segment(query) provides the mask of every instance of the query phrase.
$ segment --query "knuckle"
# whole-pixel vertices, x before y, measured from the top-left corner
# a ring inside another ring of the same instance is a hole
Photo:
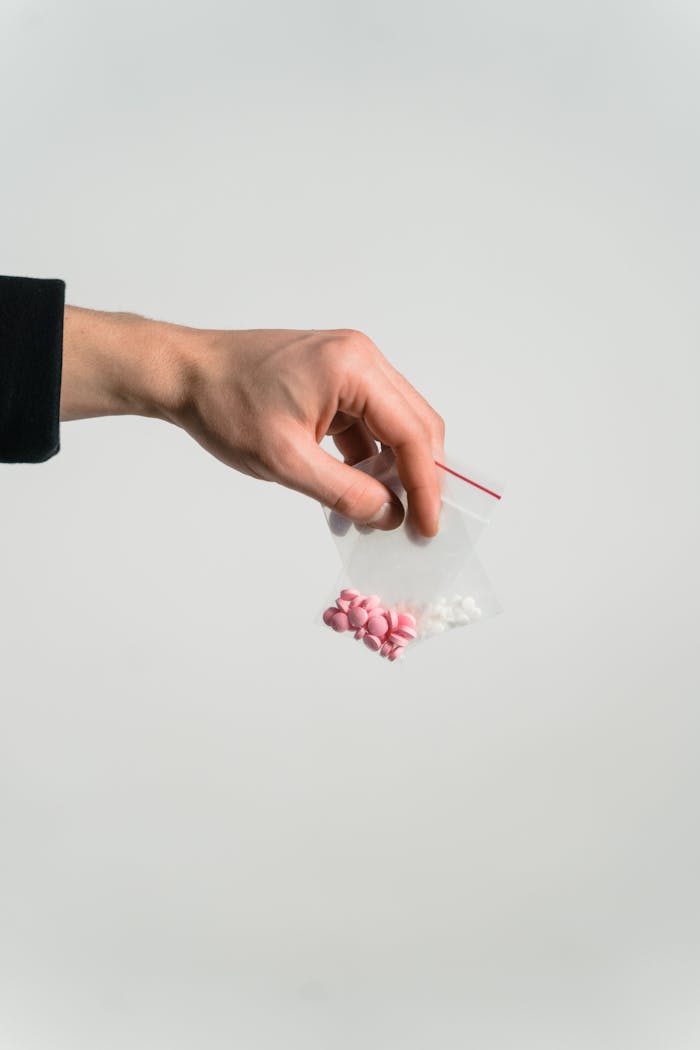
[[[357,333],[341,331],[324,341],[320,349],[320,355],[323,366],[333,373],[346,373],[366,366],[371,352],[371,342],[365,337],[357,338]]]
[[[434,415],[434,425],[436,433],[439,439],[443,440],[445,436],[446,428],[445,420],[439,413],[435,412]]]
[[[373,346],[372,340],[363,332],[359,330],[350,328],[337,329],[338,336],[343,340],[354,345],[369,348]]]

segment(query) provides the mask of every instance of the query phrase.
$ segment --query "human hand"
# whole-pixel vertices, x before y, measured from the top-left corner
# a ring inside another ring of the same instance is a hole
[[[441,493],[434,460],[443,460],[444,425],[440,417],[363,333],[345,329],[326,331],[268,330],[227,331],[194,329],[151,321],[133,315],[103,313],[67,307],[65,322],[61,418],[65,420],[100,415],[131,413],[163,418],[183,428],[214,456],[243,473],[295,489],[356,522],[388,529],[400,524],[403,511],[384,485],[351,466],[377,452],[377,441],[392,448],[408,499],[409,515],[419,532],[429,537],[437,532]],[[345,462],[341,462],[318,446],[325,435],[331,435]]]

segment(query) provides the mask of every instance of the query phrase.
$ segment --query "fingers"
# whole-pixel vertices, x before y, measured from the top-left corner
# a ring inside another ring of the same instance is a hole
[[[425,536],[434,536],[438,530],[440,505],[440,485],[435,461],[434,441],[436,435],[426,425],[423,416],[393,383],[382,367],[364,370],[361,385],[363,405],[362,415],[370,430],[382,443],[390,446],[396,458],[398,472],[407,494],[410,516],[417,529]]]
[[[348,421],[344,429],[337,431],[332,427],[328,430],[333,436],[333,440],[337,448],[347,464],[355,464],[376,454],[377,450],[376,442],[367,427],[362,420],[354,420],[347,416]]]
[[[376,528],[389,530],[397,527],[403,519],[403,508],[392,492],[380,482],[348,464],[341,462],[321,448],[305,430],[300,429],[295,440],[290,440],[283,454],[277,456],[276,478],[288,487],[314,498],[341,516],[360,524],[369,524]]]
[[[440,484],[435,459],[443,460],[444,427],[441,418],[401,374],[394,369],[369,339],[356,331],[342,330],[324,345],[320,370],[313,374],[310,386],[320,388],[327,400],[319,399],[317,415],[309,416],[306,423],[278,438],[276,451],[270,469],[283,484],[312,496],[344,517],[381,528],[394,528],[403,518],[402,508],[383,484],[349,465],[376,453],[375,440],[390,447],[395,454],[398,472],[407,495],[411,524],[426,537],[437,534],[441,501]],[[317,445],[322,434],[330,433],[347,463],[340,462]]]
[[[445,427],[443,419],[432,406],[391,363],[374,344],[370,344],[374,352],[376,363],[403,396],[423,423],[430,436],[434,454],[433,459],[444,462],[444,445]]]
[[[445,460],[444,449],[445,426],[443,419],[430,404],[410,383],[383,355],[379,352],[379,365],[402,394],[423,422],[430,435],[433,451],[433,459],[441,462]]]

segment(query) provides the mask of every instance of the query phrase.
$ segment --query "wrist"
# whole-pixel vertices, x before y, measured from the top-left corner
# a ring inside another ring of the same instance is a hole
[[[191,330],[126,313],[111,313],[66,306],[64,320],[63,363],[61,390],[61,420],[68,420],[110,415],[132,414],[172,420],[185,389],[184,334]]]

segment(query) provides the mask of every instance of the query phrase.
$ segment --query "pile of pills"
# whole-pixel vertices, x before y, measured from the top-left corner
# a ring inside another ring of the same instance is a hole
[[[368,648],[393,662],[402,656],[405,646],[417,636],[415,617],[411,613],[383,607],[379,595],[364,596],[354,589],[343,589],[336,601],[336,605],[325,610],[323,617],[324,623],[339,633],[353,630],[355,639],[363,641]]]
[[[454,627],[466,625],[481,619],[482,612],[473,597],[454,594],[449,598],[442,598],[423,606],[417,611],[421,627],[421,636],[429,637]]]

